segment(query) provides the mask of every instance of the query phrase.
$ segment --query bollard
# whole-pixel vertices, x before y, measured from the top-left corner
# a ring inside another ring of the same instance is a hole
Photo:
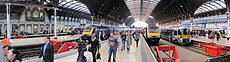
[[[3,52],[3,48],[2,50],[3,46],[2,42],[0,42],[0,62],[3,62],[4,57]]]

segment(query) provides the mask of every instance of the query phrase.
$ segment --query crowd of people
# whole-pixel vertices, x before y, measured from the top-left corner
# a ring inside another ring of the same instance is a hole
[[[108,62],[111,62],[111,57],[113,54],[113,58],[112,61],[115,62],[116,62],[116,54],[117,50],[121,44],[121,51],[123,51],[127,50],[128,53],[130,49],[133,41],[132,42],[133,38],[136,42],[136,48],[138,48],[139,39],[140,35],[140,32],[138,31],[133,32],[129,31],[122,31],[121,34],[118,32],[111,32],[109,37],[108,35],[108,48],[109,46],[108,53]],[[78,49],[78,53],[77,62],[86,62],[86,56],[84,56],[84,52],[88,51],[92,53],[93,58],[93,62],[96,62],[96,60],[101,59],[100,56],[99,50],[101,46],[100,43],[101,40],[100,39],[97,34],[92,34],[91,37],[92,35],[91,39],[86,40],[81,36],[80,35],[79,40],[75,41],[77,42],[79,47]],[[44,45],[41,48],[41,54],[39,56],[42,62],[54,62],[54,47],[50,42],[50,38],[49,36],[45,36],[43,40],[44,41]],[[11,48],[10,44],[6,43],[3,48],[4,56],[4,62],[22,62],[22,58],[20,52],[18,50]],[[101,33],[101,36],[106,37],[105,34],[106,33]],[[90,45],[90,47],[87,47],[87,45]],[[121,43],[120,41],[121,38]],[[9,42],[9,39],[8,40]]]
[[[196,31],[192,31],[191,33],[191,37],[194,38],[199,38],[200,36],[204,36],[208,38],[213,40],[213,42],[216,38],[216,41],[219,41],[221,37],[220,34],[220,32],[216,31],[208,31],[202,32]]]

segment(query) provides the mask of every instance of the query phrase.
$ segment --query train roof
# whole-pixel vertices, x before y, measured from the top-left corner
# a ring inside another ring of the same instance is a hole
[[[164,28],[160,28],[163,29],[168,29],[172,30],[185,29],[190,29],[187,27],[181,26],[183,27],[176,27]]]

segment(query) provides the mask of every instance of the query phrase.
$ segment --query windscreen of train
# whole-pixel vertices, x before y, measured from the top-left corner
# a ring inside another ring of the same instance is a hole
[[[158,27],[149,27],[149,32],[152,33],[158,33]]]
[[[178,34],[179,35],[188,35],[189,34],[189,30],[187,29],[179,29]]]

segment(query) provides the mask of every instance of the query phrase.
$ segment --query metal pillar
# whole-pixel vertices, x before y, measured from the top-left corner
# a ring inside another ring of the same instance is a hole
[[[226,11],[227,15],[228,24],[227,31],[227,36],[226,36],[228,41],[229,41],[230,44],[229,37],[230,39],[230,4],[226,4],[227,12]]]
[[[11,31],[12,27],[11,29],[10,16],[10,6],[11,4],[10,3],[6,3],[6,7],[7,15],[7,38],[9,38],[10,40],[11,36]]]
[[[4,59],[3,48],[2,50],[3,46],[2,42],[0,42],[0,62],[1,62],[5,61],[2,59]]]
[[[193,24],[193,18],[191,18],[190,29],[192,32]]]
[[[116,25],[115,21],[113,26],[115,27]]]
[[[109,22],[109,28],[110,26],[110,20]]]
[[[94,16],[91,16],[91,21],[93,22],[91,22],[93,26],[93,24]]]
[[[57,8],[54,8],[54,32],[55,36],[54,39],[57,39],[57,15],[56,17],[57,12]]]

